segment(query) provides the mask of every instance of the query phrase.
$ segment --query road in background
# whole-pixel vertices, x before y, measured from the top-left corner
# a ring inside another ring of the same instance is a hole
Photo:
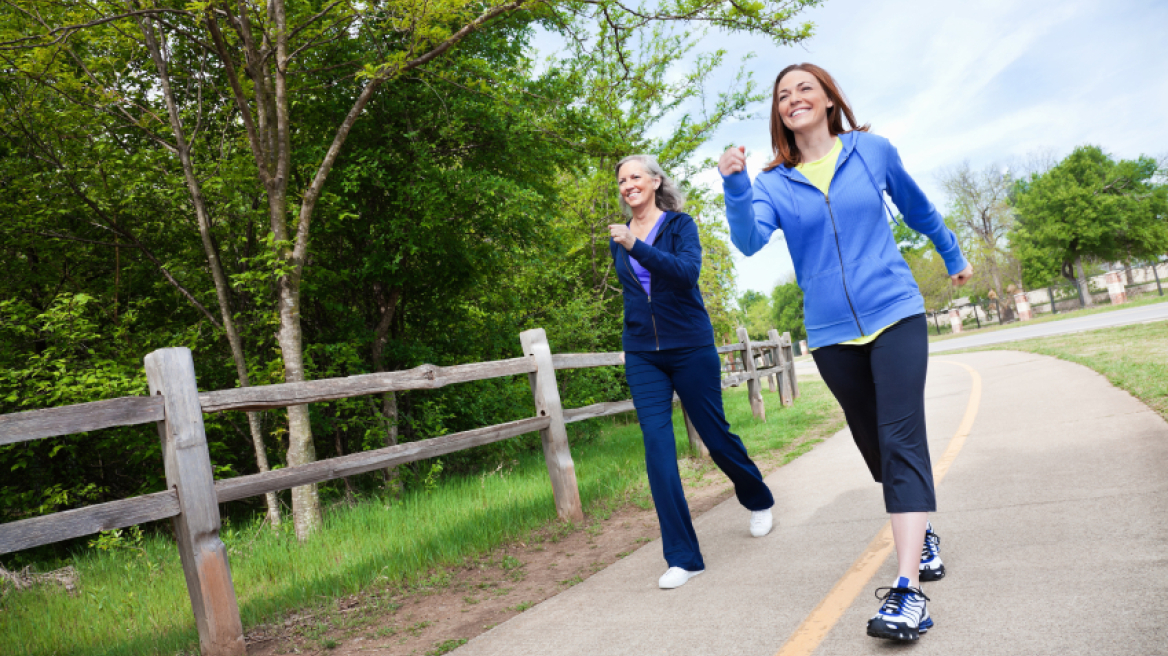
[[[930,344],[930,353],[937,353],[1032,338],[1087,331],[1116,326],[1162,320],[1168,320],[1168,303],[1158,303],[1145,306],[1032,325],[1022,324],[1016,327],[986,333],[948,339]]]
[[[982,334],[973,334],[967,337],[959,337],[930,343],[930,353],[934,354],[962,349],[979,347],[1033,338],[1087,331],[1110,327],[1155,321],[1168,320],[1168,302],[1151,305],[1032,325],[1022,324],[1014,327]],[[796,362],[796,373],[803,375],[818,375],[814,361],[809,359]]]

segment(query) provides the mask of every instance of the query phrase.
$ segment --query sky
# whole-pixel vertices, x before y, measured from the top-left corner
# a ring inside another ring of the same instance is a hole
[[[777,47],[766,38],[709,32],[699,47],[703,50],[726,49],[728,64],[709,88],[726,87],[746,54],[756,53],[745,65],[768,94],[777,72],[789,63],[812,62],[830,71],[847,95],[857,119],[894,143],[910,173],[944,214],[948,201],[938,180],[942,173],[967,161],[975,171],[989,166],[1019,168],[1031,154],[1046,151],[1061,159],[1077,145],[1095,144],[1119,159],[1168,156],[1168,0],[969,0],[962,2],[930,0],[828,0],[797,18],[814,22],[816,35],[796,47]],[[717,157],[729,144],[746,145],[751,178],[769,158],[769,100],[754,107],[754,118],[725,124],[696,158]],[[779,232],[768,246],[748,260],[735,251],[739,293],[751,289],[769,294],[777,282],[792,276],[792,264]],[[712,169],[698,175],[694,181],[720,191],[721,177]]]

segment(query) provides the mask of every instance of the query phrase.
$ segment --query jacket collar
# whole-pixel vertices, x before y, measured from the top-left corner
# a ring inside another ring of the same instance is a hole
[[[847,159],[855,149],[858,138],[858,131],[853,131],[836,135],[840,138],[842,145],[842,150],[839,157],[839,161],[843,161]],[[773,170],[789,179],[806,182],[806,178],[799,174],[799,178],[793,177],[798,173],[794,167],[785,164],[782,166],[777,167]]]
[[[657,233],[658,238],[669,225],[680,213],[679,211],[663,210],[665,216],[661,221],[661,225]],[[631,217],[625,224],[627,227],[631,225]]]

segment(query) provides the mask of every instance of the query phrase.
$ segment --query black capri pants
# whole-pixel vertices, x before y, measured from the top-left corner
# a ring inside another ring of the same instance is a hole
[[[882,483],[886,509],[888,513],[931,512],[936,510],[935,488],[927,440],[924,406],[924,393],[928,356],[927,323],[924,314],[906,318],[889,327],[872,342],[864,345],[838,344],[814,349],[812,354],[822,378],[843,409],[852,435],[875,481]]]

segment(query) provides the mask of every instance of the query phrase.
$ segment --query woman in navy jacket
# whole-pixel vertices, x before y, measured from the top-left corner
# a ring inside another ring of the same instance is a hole
[[[966,283],[972,272],[952,231],[905,170],[897,152],[887,140],[858,127],[849,106],[829,73],[811,63],[787,66],[775,80],[770,134],[775,158],[751,184],[745,169],[744,148],[731,148],[719,159],[733,244],[748,256],[762,248],[776,230],[782,229],[804,294],[805,324],[812,353],[822,377],[843,408],[851,433],[875,480],[882,483],[898,557],[898,577],[884,597],[880,610],[868,623],[869,636],[913,641],[933,626],[919,582],[940,579],[946,574],[927,513],[936,511],[934,484],[925,428],[924,389],[928,352],[923,300],[910,269],[900,255],[885,216],[885,192],[902,212],[905,224],[930,238],[956,286]]]
[[[681,482],[672,420],[673,398],[675,391],[714,460],[733,482],[739,502],[752,512],[749,530],[758,538],[771,531],[773,498],[740,439],[731,432],[723,410],[719,358],[715,346],[713,329],[698,286],[702,248],[694,219],[680,211],[685,198],[650,155],[636,155],[624,158],[616,167],[621,203],[631,216],[630,223],[610,225],[610,249],[623,290],[624,306],[623,344],[626,374],[643,434],[650,487],[661,527],[664,555],[669,567],[658,583],[662,589],[676,588],[705,569]]]

